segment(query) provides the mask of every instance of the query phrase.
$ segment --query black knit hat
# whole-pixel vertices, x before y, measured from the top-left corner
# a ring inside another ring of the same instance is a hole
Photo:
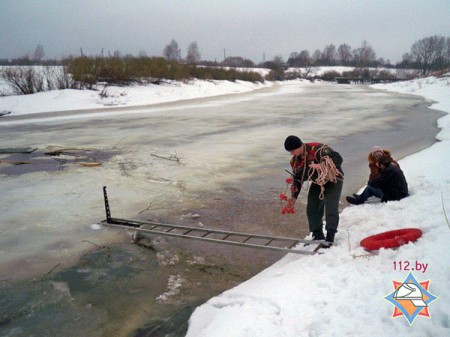
[[[291,135],[287,137],[284,144],[286,151],[290,151],[295,150],[301,147],[303,143],[302,142],[302,141],[296,136]]]

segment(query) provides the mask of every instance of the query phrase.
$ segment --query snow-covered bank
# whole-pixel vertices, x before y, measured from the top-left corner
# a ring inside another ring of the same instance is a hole
[[[409,183],[411,196],[398,202],[347,207],[342,213],[340,228],[336,241],[336,246],[320,255],[306,257],[289,254],[277,263],[246,282],[212,299],[196,309],[191,318],[187,336],[234,336],[402,336],[446,336],[450,334],[450,317],[448,313],[450,302],[450,293],[448,289],[450,250],[450,226],[447,218],[450,214],[450,114],[438,120],[442,129],[437,138],[441,140],[428,149],[399,161]],[[404,282],[411,272],[418,282],[430,281],[428,291],[440,299],[429,303],[428,311],[422,310],[411,326],[405,317],[392,318],[395,306],[384,298],[394,292],[393,281]],[[431,107],[450,113],[450,77],[437,78],[431,77],[425,79],[374,86],[378,89],[415,94],[437,102]],[[415,243],[411,243],[396,250],[380,250],[378,255],[372,255],[364,251],[359,244],[360,240],[370,235],[390,230],[410,227],[420,228],[424,235]],[[426,272],[417,270],[416,263],[427,264]],[[430,315],[428,319],[419,315]]]
[[[0,97],[0,111],[11,112],[10,116],[55,111],[81,110],[111,107],[140,106],[171,102],[183,100],[249,92],[253,90],[272,86],[274,82],[256,83],[241,81],[232,82],[228,81],[215,81],[193,80],[187,83],[170,81],[163,82],[159,85],[154,84],[130,86],[125,87],[109,86],[107,88],[99,87],[98,91],[65,89],[38,93],[30,95],[8,96]],[[102,98],[101,93],[107,96]],[[7,84],[3,84],[4,89]]]

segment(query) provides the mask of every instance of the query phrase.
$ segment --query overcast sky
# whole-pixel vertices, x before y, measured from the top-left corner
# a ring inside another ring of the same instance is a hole
[[[312,53],[317,49],[323,50],[326,45],[333,44],[337,47],[344,42],[356,50],[365,39],[376,52],[377,58],[382,57],[394,63],[400,61],[404,53],[409,52],[412,44],[419,39],[435,35],[450,37],[450,0],[122,0],[0,0],[0,58],[9,58],[33,54],[38,43],[44,46],[45,58],[58,58],[72,54],[78,56],[82,47],[84,54],[92,55],[117,51],[136,55],[143,50],[149,56],[161,56],[164,48],[172,39],[176,40],[184,58],[189,43],[197,41],[202,59],[222,61],[225,56],[240,56],[248,58],[259,64],[264,59],[269,60],[280,54],[286,61],[291,53],[306,49]]]

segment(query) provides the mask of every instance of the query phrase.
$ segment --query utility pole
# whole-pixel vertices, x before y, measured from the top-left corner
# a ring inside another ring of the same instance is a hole
[[[224,51],[224,62],[226,58],[226,49],[222,50]]]

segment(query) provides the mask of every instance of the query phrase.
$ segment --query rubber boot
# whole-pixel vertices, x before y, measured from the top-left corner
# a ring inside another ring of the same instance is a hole
[[[327,231],[326,240],[325,238],[326,242],[333,243],[334,241],[335,236],[336,232],[332,231]]]
[[[359,196],[351,197],[352,196],[347,196],[346,199],[348,203],[356,205],[360,205],[362,203],[359,199]]]
[[[324,234],[322,230],[318,230],[320,231],[315,231],[312,233],[313,239],[314,240],[325,240],[325,238]]]
[[[327,234],[325,239],[325,243],[322,244],[322,248],[329,248],[333,245],[334,241],[335,233],[337,232],[331,231],[327,231]]]

